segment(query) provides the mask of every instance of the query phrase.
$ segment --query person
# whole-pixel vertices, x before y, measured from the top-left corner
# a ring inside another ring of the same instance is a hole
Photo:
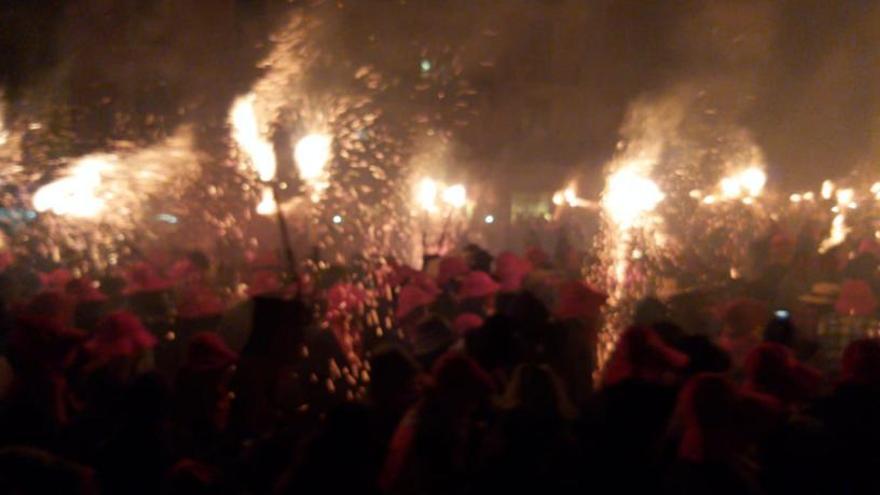
[[[471,481],[475,445],[480,443],[476,417],[487,404],[493,388],[491,378],[470,357],[451,351],[439,359],[432,370],[433,384],[425,393],[422,399],[406,414],[392,437],[388,453],[379,478],[380,489],[386,493],[417,493],[435,494],[458,493]]]
[[[749,459],[749,452],[757,443],[761,436],[771,429],[781,415],[778,403],[769,397],[741,390],[729,379],[723,375],[706,373],[694,376],[684,385],[678,398],[675,421],[678,441],[675,460],[667,469],[664,482],[666,493],[683,495],[692,494],[761,494],[758,474]]]

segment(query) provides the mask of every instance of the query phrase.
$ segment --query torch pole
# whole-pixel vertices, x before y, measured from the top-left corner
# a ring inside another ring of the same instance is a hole
[[[298,277],[294,252],[292,248],[289,236],[289,227],[283,213],[279,199],[278,185],[277,181],[272,181],[272,187],[273,199],[275,203],[276,217],[279,229],[281,247],[287,263],[287,272],[288,280],[293,282],[297,281]]]

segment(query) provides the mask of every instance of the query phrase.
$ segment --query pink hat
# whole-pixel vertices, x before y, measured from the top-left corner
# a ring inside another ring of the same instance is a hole
[[[501,291],[515,291],[520,289],[523,279],[532,269],[532,265],[528,260],[521,258],[512,252],[507,251],[498,255],[496,259],[496,275],[500,281]]]
[[[557,318],[564,319],[572,319],[579,318],[590,319],[598,316],[601,308],[605,303],[608,296],[605,294],[595,290],[581,280],[565,281],[558,287],[557,302],[556,309],[554,313]]]
[[[99,322],[96,331],[90,339],[84,344],[84,348],[92,354],[99,357],[106,358],[131,356],[143,350],[152,348],[156,343],[156,338],[147,331],[139,319],[131,313],[123,311],[118,311],[109,315]]]
[[[185,291],[182,295],[181,299],[177,307],[177,314],[180,319],[193,319],[220,315],[224,312],[225,307],[220,297],[210,290],[203,287],[195,287]]]
[[[453,329],[458,336],[462,336],[472,330],[481,327],[484,322],[481,317],[473,313],[463,313],[456,318],[453,324]]]
[[[838,314],[856,316],[868,316],[873,314],[877,308],[877,301],[870,287],[866,282],[859,280],[848,280],[843,282],[835,307]]]
[[[414,284],[409,284],[401,288],[398,298],[398,306],[396,312],[396,318],[403,318],[407,316],[415,310],[422,307],[429,305],[434,302],[435,295]]]
[[[437,278],[437,283],[442,286],[452,280],[467,274],[470,270],[466,260],[460,256],[454,256],[450,255],[441,259],[439,263]]]
[[[490,296],[496,293],[501,286],[487,274],[481,271],[472,271],[466,275],[462,281],[459,292],[459,296],[464,299],[484,297]]]

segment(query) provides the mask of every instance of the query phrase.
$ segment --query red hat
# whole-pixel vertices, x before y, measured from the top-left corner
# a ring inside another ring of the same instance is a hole
[[[396,312],[397,318],[404,318],[417,309],[432,304],[436,296],[419,286],[411,283],[401,288],[398,298],[398,306]]]
[[[496,262],[495,272],[500,282],[500,287],[502,291],[515,291],[520,289],[524,277],[533,269],[532,265],[528,260],[521,258],[512,252],[506,251],[498,255]]]
[[[747,389],[772,396],[785,403],[811,399],[818,390],[822,377],[819,371],[798,362],[793,353],[789,348],[777,343],[763,343],[752,350],[746,359],[745,366]]]
[[[880,384],[880,339],[876,338],[869,338],[854,340],[847,346],[842,356],[841,369],[841,381],[845,382],[871,385]]]
[[[689,359],[687,355],[665,344],[653,329],[646,327],[631,327],[622,334],[609,362],[606,367],[603,382],[605,386],[612,385],[629,378],[638,378],[653,381],[659,381],[663,379],[665,374],[669,372],[675,372],[687,366]]]
[[[583,281],[577,280],[563,282],[558,288],[557,301],[555,313],[556,317],[562,319],[590,319],[598,316],[601,308],[605,303],[608,297],[607,295],[595,290]]]
[[[185,291],[182,295],[181,299],[177,307],[177,314],[179,318],[186,319],[193,319],[220,315],[224,312],[225,307],[220,297],[210,290],[203,287],[195,287]]]
[[[75,279],[68,282],[65,287],[65,292],[74,298],[79,302],[100,302],[105,301],[109,298],[98,289],[98,284],[87,277]]]
[[[868,316],[873,314],[877,309],[877,301],[870,287],[866,282],[859,280],[848,280],[843,282],[835,307],[838,314],[856,316]]]
[[[251,297],[276,292],[283,288],[280,277],[275,271],[267,270],[258,270],[251,273],[247,286],[247,295]]]
[[[458,336],[462,336],[471,330],[481,327],[484,322],[481,317],[473,313],[463,313],[456,318],[453,324],[453,329]]]
[[[477,298],[490,296],[496,293],[499,289],[500,285],[486,273],[481,271],[472,271],[466,275],[462,281],[459,291],[459,296],[464,299]]]
[[[442,286],[452,280],[467,274],[471,270],[467,262],[464,257],[451,255],[443,258],[439,262],[437,278],[437,283]]]
[[[131,294],[141,292],[156,292],[169,290],[174,284],[170,281],[160,276],[152,266],[146,263],[137,263],[130,268],[127,275],[128,285],[126,288],[126,293]]]
[[[72,273],[65,268],[59,268],[47,273],[40,273],[39,277],[44,288],[51,290],[64,290],[65,286],[73,277]]]
[[[144,350],[152,348],[156,343],[156,338],[147,330],[136,316],[126,311],[118,311],[109,315],[99,322],[96,331],[88,341],[84,344],[84,348],[92,354],[105,358],[130,356]]]
[[[228,347],[224,340],[217,334],[212,332],[202,331],[193,335],[189,342],[184,367],[196,371],[210,371],[226,369],[235,364],[238,359],[238,355]]]

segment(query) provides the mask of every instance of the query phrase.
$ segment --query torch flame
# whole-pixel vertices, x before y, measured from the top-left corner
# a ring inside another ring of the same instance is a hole
[[[427,212],[435,212],[437,209],[436,199],[437,201],[438,188],[437,184],[432,178],[424,178],[417,184],[415,198],[418,205]]]
[[[443,201],[453,208],[461,208],[467,203],[467,196],[465,187],[461,184],[457,184],[445,188],[443,192]]]
[[[653,210],[663,200],[665,196],[656,183],[651,179],[641,175],[633,167],[626,167],[614,173],[608,180],[608,188],[602,199],[603,208],[617,226],[622,229],[628,229],[638,224],[644,214]]]
[[[323,173],[325,165],[329,161],[331,154],[332,137],[325,134],[309,134],[298,141],[294,149],[294,158],[297,165],[300,176],[305,182],[313,181],[321,177]]]
[[[77,161],[66,176],[45,185],[36,191],[33,197],[33,205],[35,210],[39,212],[50,211],[58,215],[64,215],[81,218],[91,218],[97,216],[105,207],[104,200],[97,195],[97,189],[101,186],[102,180],[101,174],[110,170],[115,164],[116,156],[103,154],[85,156]]]
[[[757,166],[753,166],[743,170],[731,176],[723,178],[720,183],[721,192],[723,197],[729,199],[735,199],[743,197],[755,198],[761,194],[766,183],[767,178],[765,172]]]
[[[276,175],[276,160],[272,144],[264,138],[261,132],[254,104],[256,96],[252,92],[244,96],[237,98],[233,104],[230,114],[230,120],[233,130],[233,137],[241,150],[248,156],[261,181],[271,181]]]
[[[277,211],[277,206],[272,189],[269,187],[263,187],[261,194],[261,199],[256,208],[258,214],[266,216],[275,214]]]

